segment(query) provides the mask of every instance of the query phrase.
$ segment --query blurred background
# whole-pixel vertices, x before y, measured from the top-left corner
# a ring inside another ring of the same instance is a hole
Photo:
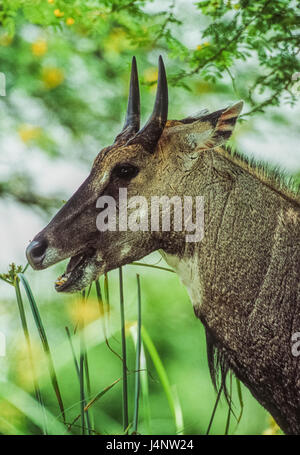
[[[205,110],[214,111],[242,99],[245,103],[243,113],[230,145],[244,154],[278,169],[297,186],[300,180],[299,119],[300,110],[299,7],[295,1],[219,1],[167,0],[153,1],[105,0],[81,1],[38,0],[20,1],[4,0],[0,5],[0,147],[0,272],[6,273],[11,263],[26,266],[24,251],[28,243],[85,179],[96,155],[102,147],[111,144],[123,125],[127,101],[131,56],[137,57],[141,88],[142,120],[146,120],[152,110],[156,87],[158,55],[163,54],[169,81],[169,118],[181,118]],[[207,368],[205,339],[202,326],[195,317],[186,292],[174,273],[157,269],[128,265],[123,269],[129,378],[129,417],[133,420],[135,349],[133,339],[137,317],[137,296],[136,273],[141,275],[142,322],[154,344],[164,367],[177,411],[176,418],[153,358],[145,351],[147,392],[142,402],[138,432],[154,434],[202,434],[206,432],[216,399]],[[0,432],[6,434],[38,434],[42,432],[35,410],[32,370],[20,318],[14,287],[0,280],[0,331],[6,338],[6,356],[0,356],[0,379],[3,386],[0,395]],[[52,284],[65,264],[58,265],[38,273],[27,268],[26,275],[37,303],[47,335],[69,424],[80,412],[80,389],[73,358],[65,327],[74,335],[74,344],[77,356],[80,342],[76,329],[83,312],[80,295],[57,295]],[[122,376],[122,363],[104,341],[103,320],[107,327],[110,346],[121,355],[118,271],[109,273],[109,318],[106,298],[102,313],[93,287],[85,308],[86,339],[91,387],[90,399]],[[242,401],[234,378],[232,378],[233,414],[228,423],[228,404],[221,398],[210,433],[249,434],[274,433],[278,431],[265,411],[242,386]],[[93,405],[94,431],[104,434],[122,434],[122,385],[119,381]],[[61,415],[49,377],[38,333],[24,291],[22,291],[36,372],[45,408],[61,422]],[[166,266],[157,253],[144,259],[145,263]],[[70,431],[80,433],[80,421]],[[235,417],[240,415],[242,406],[242,416],[238,425]],[[102,277],[100,283],[103,292],[104,285]]]

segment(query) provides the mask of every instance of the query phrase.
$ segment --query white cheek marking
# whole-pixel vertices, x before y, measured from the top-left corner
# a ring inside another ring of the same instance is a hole
[[[86,283],[86,285],[90,284],[93,280],[95,278],[95,274],[96,270],[94,264],[90,265],[89,265],[85,268],[82,280],[83,283]]]
[[[43,266],[47,266],[52,264],[57,261],[57,260],[59,257],[58,251],[57,249],[52,247],[48,247],[46,251],[45,257],[43,261]]]
[[[127,256],[128,253],[130,252],[131,248],[129,245],[125,245],[121,250],[120,253],[120,257],[121,259]]]
[[[101,184],[103,184],[107,179],[109,175],[109,172],[107,171],[105,171],[102,177],[99,182]]]

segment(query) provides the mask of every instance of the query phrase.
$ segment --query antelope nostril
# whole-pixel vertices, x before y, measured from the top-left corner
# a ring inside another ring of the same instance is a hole
[[[28,261],[33,268],[37,268],[41,265],[45,255],[48,244],[46,240],[43,240],[39,241],[32,241],[29,245],[26,250],[26,254]]]

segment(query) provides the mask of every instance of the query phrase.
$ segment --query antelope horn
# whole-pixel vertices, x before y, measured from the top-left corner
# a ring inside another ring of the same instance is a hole
[[[136,59],[134,56],[132,59],[131,73],[129,93],[128,101],[127,110],[125,121],[123,128],[120,134],[116,138],[115,143],[119,140],[126,141],[136,133],[139,131],[140,125],[140,100],[139,85]]]
[[[162,133],[167,121],[168,109],[168,89],[165,69],[162,57],[160,55],[158,66],[158,80],[156,96],[153,112],[145,125],[133,138],[128,141],[127,145],[137,143],[142,144],[145,149],[152,153]]]

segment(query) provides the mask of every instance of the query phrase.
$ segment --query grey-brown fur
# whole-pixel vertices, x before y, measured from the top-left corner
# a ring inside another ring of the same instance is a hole
[[[195,314],[201,319],[209,334],[210,340],[221,353],[227,364],[248,387],[261,404],[268,409],[286,433],[296,434],[300,433],[300,380],[299,357],[292,356],[292,334],[300,331],[300,291],[299,280],[300,236],[300,213],[298,204],[270,188],[216,151],[204,153],[198,180],[199,190],[205,197],[205,234],[200,246],[195,250],[191,247],[180,257],[189,262],[197,255],[199,260],[197,274],[201,295],[200,301],[194,301]]]
[[[57,291],[73,292],[80,290],[103,273],[144,256],[159,249],[169,264],[175,268],[189,292],[196,314],[205,326],[209,343],[210,365],[214,347],[222,358],[223,372],[228,366],[246,384],[260,403],[266,407],[286,433],[300,433],[300,381],[299,358],[292,355],[292,334],[300,331],[300,291],[299,287],[300,243],[300,207],[298,198],[279,188],[276,183],[237,157],[233,157],[221,147],[231,135],[242,105],[238,104],[201,117],[163,123],[160,116],[152,123],[145,136],[141,135],[128,142],[123,142],[121,133],[115,143],[98,154],[90,174],[84,183],[28,248],[28,258],[34,268],[41,269],[67,258],[72,258],[67,269],[67,282],[57,284]],[[127,188],[128,196],[143,195],[149,200],[153,196],[204,196],[205,228],[203,241],[196,243],[185,243],[186,232],[141,232],[99,232],[96,227],[96,201],[102,194],[116,197],[120,187]],[[125,181],[115,175],[115,168],[123,163],[129,163],[140,170],[131,180]],[[155,122],[164,130],[150,151],[148,145],[153,143]]]

